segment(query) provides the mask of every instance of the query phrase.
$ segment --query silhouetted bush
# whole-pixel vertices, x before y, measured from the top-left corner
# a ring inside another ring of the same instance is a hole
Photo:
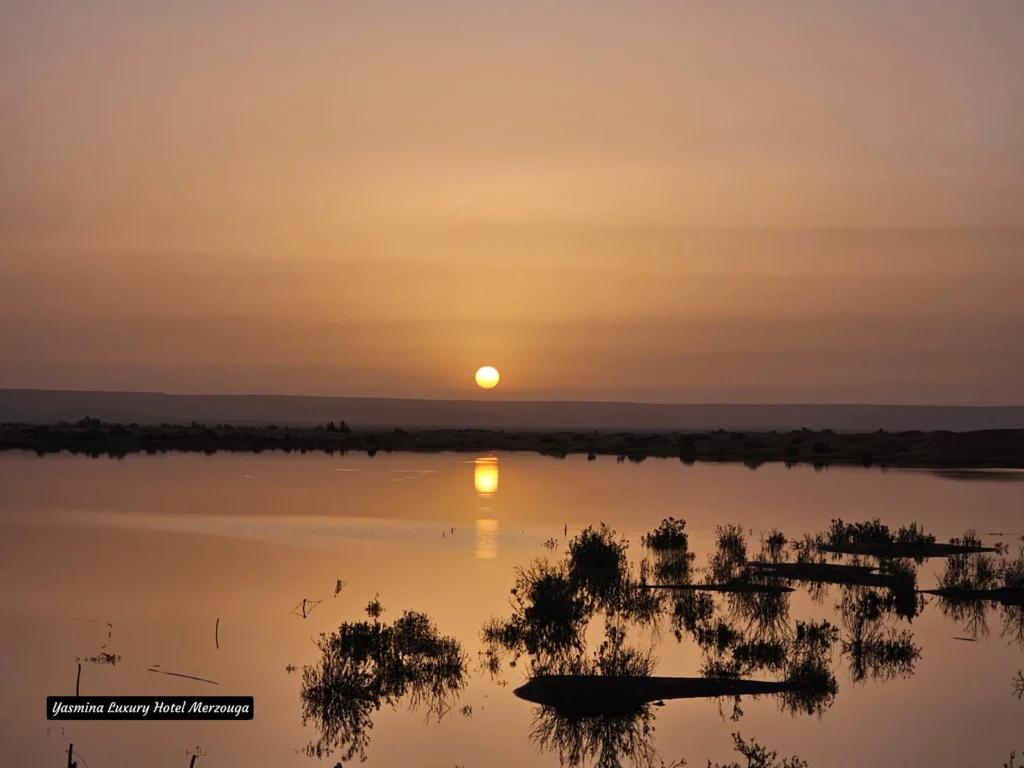
[[[422,706],[439,718],[446,714],[465,685],[468,662],[465,652],[455,638],[442,636],[425,614],[406,611],[391,625],[381,623],[379,600],[367,608],[373,621],[345,622],[331,635],[322,634],[317,644],[322,655],[317,663],[303,668],[301,699],[303,724],[313,721],[321,737],[304,749],[307,755],[321,758],[343,749],[342,760],[365,759],[373,725],[372,714],[386,704],[395,708],[402,699],[408,699],[411,708]]]
[[[688,546],[688,536],[685,532],[686,520],[678,520],[670,517],[663,520],[657,528],[643,537],[643,542],[648,548],[656,550],[686,550]]]

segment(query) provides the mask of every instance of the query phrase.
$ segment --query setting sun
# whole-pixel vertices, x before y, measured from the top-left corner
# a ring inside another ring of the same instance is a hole
[[[478,386],[485,389],[490,389],[496,386],[499,381],[499,372],[493,367],[489,366],[485,366],[478,369],[475,375],[475,381]]]

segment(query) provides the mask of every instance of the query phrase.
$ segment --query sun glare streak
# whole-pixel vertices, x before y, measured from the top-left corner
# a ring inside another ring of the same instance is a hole
[[[476,519],[475,524],[476,539],[475,544],[475,555],[476,559],[490,560],[497,559],[498,553],[499,521],[492,519]]]

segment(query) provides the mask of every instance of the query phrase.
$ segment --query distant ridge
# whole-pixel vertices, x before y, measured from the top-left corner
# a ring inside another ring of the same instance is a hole
[[[560,429],[703,431],[716,429],[749,430],[830,429],[842,432],[933,430],[963,431],[1024,428],[1024,406],[976,406],[685,404],[652,404],[619,402],[428,400],[278,395],[187,395],[159,393],[0,389],[0,422],[54,423],[92,416],[105,421],[146,424],[203,422],[212,424],[304,426],[344,420],[354,427]]]

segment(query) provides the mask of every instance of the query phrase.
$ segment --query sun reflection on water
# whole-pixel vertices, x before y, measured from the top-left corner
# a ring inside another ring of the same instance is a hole
[[[475,460],[474,473],[474,485],[476,492],[482,496],[489,496],[495,493],[498,487],[498,461],[496,457],[480,457]]]
[[[490,560],[496,559],[498,555],[499,521],[494,519],[476,519],[475,524],[475,555],[477,559]]]

